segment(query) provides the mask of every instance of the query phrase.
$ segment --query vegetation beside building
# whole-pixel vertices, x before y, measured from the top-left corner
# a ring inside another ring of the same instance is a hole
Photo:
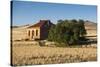
[[[57,46],[64,46],[76,44],[79,44],[80,40],[81,41],[87,40],[85,39],[86,31],[84,24],[84,20],[78,20],[72,19],[74,20],[58,20],[58,22],[54,27],[53,25],[49,31],[48,38],[49,41],[53,41],[59,43],[60,45],[57,44]]]

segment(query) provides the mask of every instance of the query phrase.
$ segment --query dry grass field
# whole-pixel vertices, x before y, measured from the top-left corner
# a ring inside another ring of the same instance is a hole
[[[82,48],[84,47],[76,48],[65,48],[61,47],[63,48],[59,47],[41,47],[37,45],[34,45],[30,44],[32,45],[20,46],[16,46],[19,44],[14,44],[13,48],[12,49],[12,64],[15,65],[25,65],[36,64],[34,65],[41,64],[48,64],[63,63],[70,63],[74,62],[72,63],[76,62],[74,63],[79,62],[94,61],[98,60],[97,59],[97,49],[95,48],[89,47],[85,48],[87,47]]]
[[[65,48],[61,47],[47,47],[45,46],[41,47],[38,45],[34,43],[29,41],[25,42],[23,41],[17,42],[14,40],[19,40],[27,38],[26,31],[26,27],[22,27],[18,28],[13,28],[12,31],[12,48],[11,46],[12,50],[12,64],[15,65],[27,65],[36,64],[34,65],[41,64],[53,64],[58,63],[56,64],[61,63],[70,63],[74,62],[72,63],[80,62],[95,61],[97,60],[97,48],[95,47],[89,47],[91,46],[85,47],[70,47],[72,48],[68,47]],[[87,24],[85,25],[87,26],[85,26],[87,30],[87,36],[93,36],[97,35],[96,26],[92,25],[94,24],[89,23]],[[96,46],[96,44],[91,44],[94,45]]]

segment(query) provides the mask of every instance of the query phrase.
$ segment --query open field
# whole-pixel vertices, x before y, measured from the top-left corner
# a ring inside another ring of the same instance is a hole
[[[71,48],[65,47],[67,48],[55,47],[41,47],[38,45],[26,45],[18,46],[18,44],[14,44],[12,48],[12,64],[15,65],[25,65],[36,64],[34,65],[41,64],[47,64],[62,63],[69,63],[76,62],[74,63],[79,62],[94,61],[98,60],[97,59],[97,48],[90,47],[86,47],[82,48],[84,47],[76,48]]]
[[[26,39],[27,37],[26,27],[19,27],[17,28],[12,28],[12,48],[11,46],[12,50],[12,65],[27,65],[36,64],[34,65],[41,64],[53,64],[57,63],[55,64],[62,63],[72,63],[81,62],[96,61],[97,59],[97,45],[96,43],[92,43],[87,45],[82,45],[82,47],[65,47],[67,48],[59,47],[52,47],[42,46],[44,47],[38,46],[40,45],[36,42],[38,41],[21,41],[23,39]],[[85,36],[90,36],[87,38],[92,39],[96,39],[97,41],[97,34],[96,25],[93,24],[93,23],[89,23],[85,25],[86,31],[87,29],[87,35]],[[17,40],[21,40],[19,41],[15,41]],[[94,37],[91,37],[92,36]],[[91,47],[92,46],[94,47]]]
[[[92,44],[84,45],[77,47],[78,46],[74,47],[76,46],[70,47],[65,47],[67,48],[63,47],[58,47],[52,46],[54,47],[46,46],[40,46],[38,42],[36,41],[13,41],[12,44],[12,64],[15,65],[25,65],[36,64],[34,65],[41,64],[53,64],[57,63],[55,64],[62,63],[72,63],[72,62],[74,63],[81,62],[96,61],[97,59],[97,44]]]

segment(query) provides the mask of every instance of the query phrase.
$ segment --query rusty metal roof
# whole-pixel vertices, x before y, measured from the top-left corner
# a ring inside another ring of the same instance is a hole
[[[29,28],[37,27],[41,27],[47,23],[53,24],[49,21],[51,20],[40,20],[39,22],[33,25],[28,27]]]

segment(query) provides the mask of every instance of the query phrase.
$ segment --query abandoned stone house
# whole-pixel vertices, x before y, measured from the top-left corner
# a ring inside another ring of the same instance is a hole
[[[55,24],[51,23],[51,21],[49,20],[40,20],[39,22],[33,25],[28,27],[27,32],[28,38],[31,40],[42,39],[46,39],[48,37],[48,33],[51,26]]]

